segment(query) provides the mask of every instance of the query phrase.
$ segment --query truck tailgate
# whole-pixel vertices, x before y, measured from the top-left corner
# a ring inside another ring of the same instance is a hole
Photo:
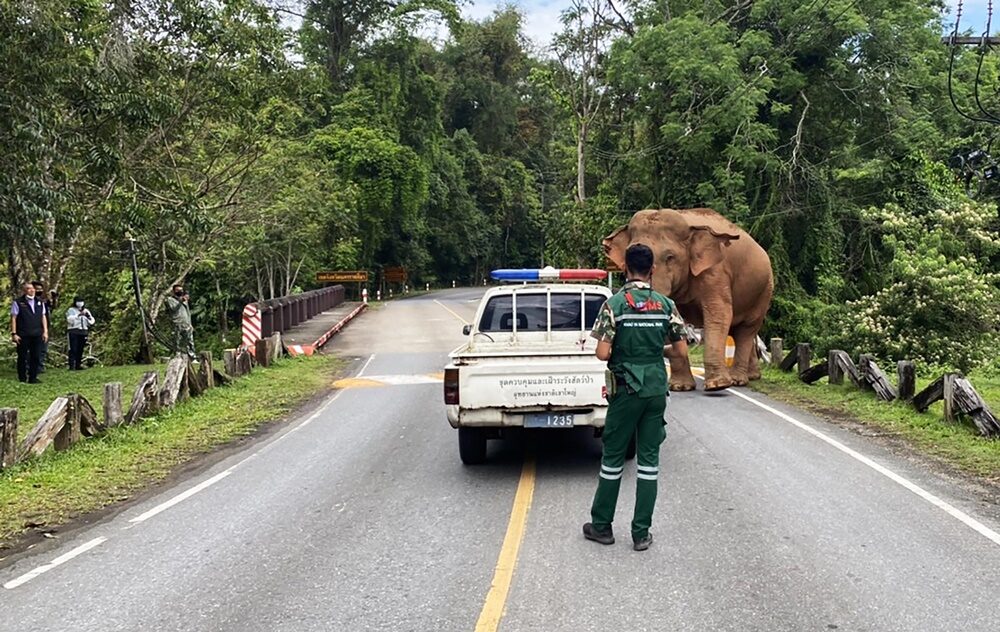
[[[534,408],[541,407],[586,408],[606,405],[603,393],[605,364],[589,354],[542,357],[497,357],[485,358],[462,365],[459,374],[462,409],[492,408]]]

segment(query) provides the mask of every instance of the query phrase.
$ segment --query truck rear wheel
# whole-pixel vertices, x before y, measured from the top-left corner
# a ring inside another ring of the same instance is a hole
[[[467,465],[475,465],[484,463],[486,459],[487,445],[487,440],[486,433],[480,428],[459,427],[458,432],[460,457],[463,463]]]

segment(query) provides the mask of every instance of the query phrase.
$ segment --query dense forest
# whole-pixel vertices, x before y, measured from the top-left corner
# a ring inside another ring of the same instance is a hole
[[[941,43],[952,22],[939,0],[574,0],[551,46],[539,50],[524,35],[524,16],[511,6],[480,22],[465,20],[452,0],[1,0],[0,11],[0,242],[8,299],[22,281],[40,279],[64,296],[83,295],[101,321],[96,332],[105,362],[131,360],[141,332],[133,295],[129,251],[134,243],[147,307],[155,319],[171,283],[187,283],[201,345],[221,345],[245,302],[310,288],[316,270],[407,266],[416,285],[478,282],[495,266],[603,265],[599,239],[643,208],[711,206],[746,228],[772,255],[777,291],[766,333],[934,365],[967,369],[993,362],[1000,329],[1000,223],[988,188],[972,201],[947,163],[953,153],[986,146],[1000,127],[989,116],[958,113],[999,111],[996,56]]]

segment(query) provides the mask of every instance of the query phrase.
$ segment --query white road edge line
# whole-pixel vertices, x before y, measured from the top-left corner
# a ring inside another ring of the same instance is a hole
[[[136,517],[129,520],[130,526],[124,528],[129,529],[138,524],[145,521],[191,497],[232,474],[233,470],[250,460],[254,459],[264,451],[292,433],[309,424],[317,418],[335,401],[342,395],[344,391],[340,391],[331,398],[309,417],[277,439],[260,451],[255,452],[228,469],[179,494]],[[39,567],[3,585],[5,589],[11,590],[60,565],[102,544],[107,541],[108,537],[98,537],[56,558],[48,564]],[[372,354],[357,376],[360,376],[374,358]]]
[[[128,521],[133,524],[141,523],[150,518],[200,492],[233,473],[236,468],[257,457],[262,453],[288,436],[306,426],[316,419],[334,402],[341,396],[344,391],[340,391],[331,398],[309,417],[276,439],[259,451],[255,452],[226,470],[159,505]],[[373,353],[361,371],[365,370],[374,357]]]
[[[362,367],[361,369],[355,377],[361,377],[365,371],[371,363],[375,357],[375,354],[371,354],[368,359]]]
[[[339,398],[345,391],[341,390],[332,397],[318,410],[308,418],[292,429],[282,437],[279,440],[291,433],[297,431],[311,423],[318,418],[321,414],[325,412],[327,408]]]
[[[141,523],[192,496],[223,479],[232,473],[232,467],[195,486],[136,517],[128,521],[131,523]]]
[[[38,567],[27,573],[19,577],[4,584],[4,588],[8,590],[12,590],[28,582],[42,574],[98,546],[107,541],[107,537],[98,537],[56,558],[51,562],[45,565]]]
[[[1000,545],[1000,535],[979,521],[933,494],[868,457],[861,454],[822,432],[756,399],[732,389],[727,389],[727,392],[737,396],[773,414],[783,420],[805,431],[867,466],[933,505],[937,507],[975,531],[995,544]]]

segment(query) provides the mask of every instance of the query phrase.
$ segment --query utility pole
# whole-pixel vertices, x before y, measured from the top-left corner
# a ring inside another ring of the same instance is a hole
[[[143,309],[139,274],[135,246],[135,241],[130,234],[128,234],[129,250],[133,281],[133,288],[137,307],[142,327],[142,347],[140,350],[140,354],[145,363],[150,364],[153,362],[153,352],[145,314]]]

